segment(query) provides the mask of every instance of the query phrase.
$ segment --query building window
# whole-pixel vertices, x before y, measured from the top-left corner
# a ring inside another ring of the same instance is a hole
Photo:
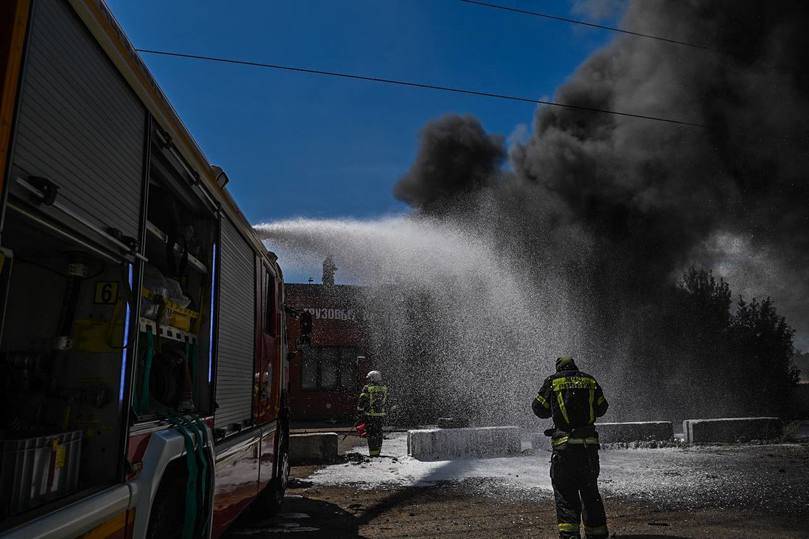
[[[321,376],[320,383],[320,387],[324,389],[336,389],[338,385],[339,373],[339,358],[335,355],[329,354],[325,354],[320,357],[320,372]]]
[[[358,352],[356,348],[348,347],[316,347],[303,350],[301,385],[303,389],[340,390],[348,390],[353,391],[358,389],[357,378],[357,360]]]
[[[301,379],[302,383],[302,388],[307,389],[318,389],[318,363],[317,358],[309,354],[304,353],[302,363],[302,375]]]

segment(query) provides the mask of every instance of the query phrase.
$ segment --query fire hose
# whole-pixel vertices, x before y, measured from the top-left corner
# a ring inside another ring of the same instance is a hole
[[[184,437],[186,453],[186,466],[188,474],[185,496],[185,509],[182,539],[190,539],[207,536],[208,518],[198,523],[198,515],[205,515],[209,513],[207,505],[208,499],[208,487],[210,479],[210,469],[205,449],[208,444],[207,427],[200,419],[187,416],[169,417],[172,426]]]

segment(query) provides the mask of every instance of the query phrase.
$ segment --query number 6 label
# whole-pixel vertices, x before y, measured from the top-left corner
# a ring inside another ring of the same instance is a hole
[[[118,297],[118,282],[97,282],[95,287],[94,304],[116,304]]]

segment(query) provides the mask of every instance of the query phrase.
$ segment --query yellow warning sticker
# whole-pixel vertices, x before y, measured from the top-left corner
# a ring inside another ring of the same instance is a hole
[[[66,456],[65,446],[61,444],[55,440],[53,442],[53,448],[55,451],[55,463],[54,465],[56,469],[64,468],[65,464]]]
[[[118,299],[118,282],[112,282],[100,281],[95,284],[94,304],[115,304]]]

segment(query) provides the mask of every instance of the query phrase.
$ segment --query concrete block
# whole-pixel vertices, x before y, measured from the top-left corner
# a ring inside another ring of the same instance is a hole
[[[683,421],[683,428],[686,443],[692,444],[705,443],[732,443],[742,441],[771,439],[780,437],[783,433],[783,425],[780,419],[776,417],[750,417],[744,418],[692,419]]]
[[[289,444],[289,453],[290,463],[294,465],[307,463],[311,464],[318,463],[330,463],[336,461],[338,456],[338,433],[330,432],[328,433],[318,433],[296,434],[290,435]]]
[[[514,426],[465,428],[408,430],[408,454],[416,459],[424,461],[452,460],[467,458],[478,458],[499,457],[519,455],[521,450],[520,429]]]
[[[541,432],[535,432],[531,434],[531,446],[533,450],[538,451],[552,451],[551,438],[545,435]]]
[[[673,439],[673,427],[672,422],[660,421],[652,422],[599,423],[595,425],[599,438],[600,443],[609,443],[651,441],[667,441]],[[551,451],[551,445],[550,438],[541,433],[532,433],[531,444],[534,450]]]

